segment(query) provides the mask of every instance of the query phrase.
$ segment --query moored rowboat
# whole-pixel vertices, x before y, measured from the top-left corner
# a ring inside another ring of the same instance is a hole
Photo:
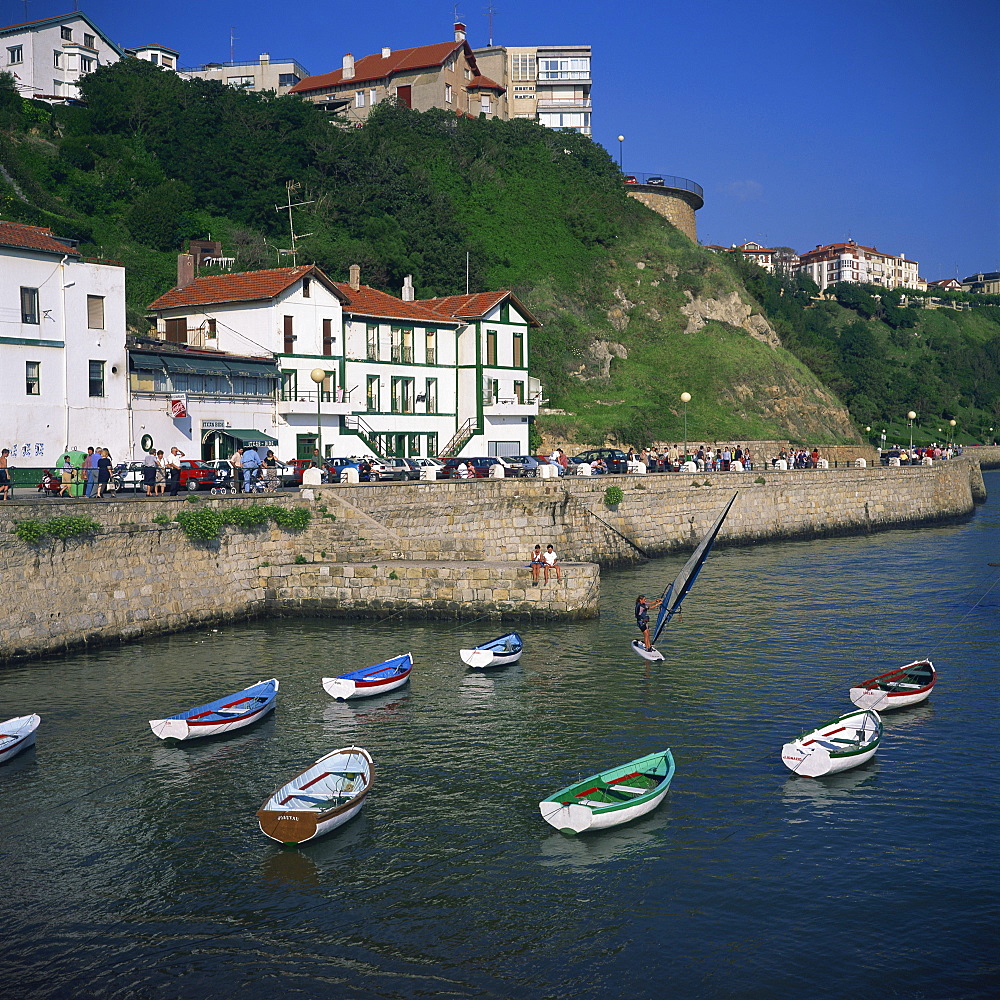
[[[344,824],[360,811],[374,778],[374,768],[371,756],[362,748],[352,746],[329,752],[275,792],[256,813],[261,831],[267,836],[286,845],[303,843],[323,835]]]
[[[860,708],[869,708],[882,712],[914,705],[924,701],[929,697],[936,682],[936,672],[930,660],[919,660],[870,679],[850,689],[850,700]]]
[[[378,664],[332,678],[328,677],[322,679],[322,684],[327,693],[338,700],[367,697],[391,691],[408,682],[412,667],[412,657],[409,652]]]
[[[598,773],[554,793],[538,804],[543,819],[561,832],[574,834],[617,826],[643,816],[656,808],[667,794],[675,770],[671,750],[665,749]]]
[[[239,692],[225,696],[207,704],[195,707],[166,719],[150,720],[149,724],[153,732],[162,739],[186,740],[216,735],[248,726],[260,720],[274,708],[279,687],[278,679],[273,678],[255,684]]]
[[[35,743],[36,732],[41,720],[37,713],[25,716],[12,718],[0,724],[0,763],[7,761]]]
[[[881,720],[875,710],[865,709],[848,713],[803,734],[797,739],[785,744],[782,749],[782,761],[791,770],[800,776],[818,777],[837,773],[860,765],[871,759],[878,749],[883,731]]]
[[[520,659],[523,648],[523,641],[517,632],[511,632],[470,649],[464,649],[460,650],[461,659],[469,666],[475,668],[484,668],[492,666],[499,666],[516,662]]]

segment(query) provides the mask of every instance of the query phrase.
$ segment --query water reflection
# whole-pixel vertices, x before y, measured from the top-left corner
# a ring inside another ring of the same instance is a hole
[[[848,772],[817,778],[811,778],[792,775],[787,778],[781,790],[785,802],[793,806],[808,806],[817,814],[829,813],[839,803],[850,799],[863,791],[875,791],[879,777],[879,765],[877,756],[866,764]],[[807,822],[809,817],[793,814],[788,822]]]
[[[667,799],[652,813],[624,826],[575,836],[554,832],[541,841],[538,861],[541,866],[585,871],[593,868],[611,864],[618,866],[625,862],[650,859],[666,846],[668,828],[671,822],[669,793]],[[543,828],[551,829],[539,816],[535,816]]]

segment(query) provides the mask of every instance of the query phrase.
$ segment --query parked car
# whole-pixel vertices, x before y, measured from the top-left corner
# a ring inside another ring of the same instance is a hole
[[[627,185],[636,185],[638,182],[636,176],[629,175],[624,177],[624,183]]]
[[[457,472],[458,466],[462,461],[466,464],[472,474],[468,478],[488,478],[492,467],[499,464],[504,468],[504,477],[513,477],[518,475],[518,467],[511,465],[507,459],[495,456],[477,456],[475,457],[449,459],[445,462],[443,478],[455,479],[459,478]]]
[[[663,177],[659,176],[651,176],[647,178],[646,183],[648,185],[660,186],[664,186],[665,182]]]
[[[363,460],[367,461],[371,468],[370,479],[360,481],[367,481],[374,482],[398,478],[397,471],[380,461],[369,456],[363,458],[356,456],[349,457],[336,457],[324,459],[330,482],[339,482],[343,481],[342,473],[345,468],[354,468],[361,476],[360,465]]]
[[[399,481],[409,480],[414,481],[420,479],[421,469],[416,460],[412,458],[402,457],[393,457],[386,460],[385,465],[391,473],[390,477]]]
[[[607,448],[591,449],[574,457],[573,461],[578,464],[584,462],[592,464],[599,459],[604,462],[609,473],[625,473],[627,469],[627,455],[619,449]]]
[[[312,459],[294,459],[284,464],[280,471],[280,485],[288,487],[301,487],[304,472],[313,465]],[[321,476],[323,482],[329,481],[328,472],[325,468]]]
[[[442,472],[445,464],[437,458],[427,457],[414,457],[408,460],[415,465],[422,471],[427,468],[433,468],[435,471],[435,479],[443,479]]]
[[[182,489],[192,492],[213,487],[216,483],[216,470],[209,466],[206,462],[190,460],[183,460],[180,464],[180,473],[179,482]]]
[[[533,477],[537,476],[538,460],[528,454],[521,456],[509,456],[504,460],[511,466],[514,471],[514,475],[520,478]]]

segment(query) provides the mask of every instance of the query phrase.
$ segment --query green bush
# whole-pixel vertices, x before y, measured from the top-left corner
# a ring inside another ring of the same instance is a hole
[[[308,527],[311,519],[311,513],[308,508],[300,507],[290,509],[274,505],[270,505],[269,510],[271,519],[280,527],[291,530],[302,530]]]
[[[226,508],[221,514],[223,523],[231,524],[246,530],[258,527],[268,522],[271,515],[271,505],[257,504],[251,504],[247,506],[234,506]]]
[[[307,561],[304,555],[298,554],[295,558],[294,563],[298,565],[305,564]]]
[[[623,490],[618,485],[613,485],[606,488],[603,499],[606,506],[612,507],[622,502],[624,498]]]
[[[100,524],[86,517],[67,515],[44,519],[29,519],[15,522],[14,533],[23,541],[29,544],[37,544],[46,537],[65,539],[90,535],[101,530]]]
[[[217,511],[204,506],[203,508],[178,513],[175,519],[190,539],[197,541],[205,541],[214,539],[218,537],[223,524],[223,518]]]

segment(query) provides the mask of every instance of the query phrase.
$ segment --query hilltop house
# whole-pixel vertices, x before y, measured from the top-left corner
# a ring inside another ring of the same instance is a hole
[[[311,457],[317,447],[327,456],[370,452],[382,455],[419,456],[466,450],[466,454],[517,454],[527,451],[529,417],[537,414],[539,387],[528,375],[528,329],[538,324],[508,291],[417,301],[408,282],[401,299],[361,284],[359,267],[351,266],[349,282],[333,282],[315,265],[194,278],[192,257],[180,255],[178,285],[149,305],[161,340],[253,356],[244,363],[258,365],[275,358],[282,382],[268,413],[260,399],[252,422],[241,423],[270,442],[282,459]],[[222,428],[205,426],[201,397],[189,392],[183,406],[193,421],[192,434],[201,426],[204,457],[215,457],[231,445]]]
[[[125,51],[112,41],[82,12],[73,13],[0,28],[0,70],[11,71],[21,96],[53,102],[71,101],[79,98],[78,80],[99,66],[115,63],[126,56]]]
[[[801,254],[799,270],[813,279],[822,291],[829,285],[840,281],[875,284],[888,288],[906,287],[915,289],[926,288],[926,282],[919,278],[917,261],[907,259],[904,255],[894,256],[852,241],[827,245],[819,245],[813,250]]]
[[[125,273],[120,263],[82,258],[74,241],[55,236],[50,229],[0,221],[0,408],[1,446],[11,449],[11,466],[53,467],[67,450],[83,450],[90,446],[108,447],[115,458],[128,456],[127,391],[125,333]]]
[[[356,61],[350,52],[344,56],[341,69],[329,73],[307,77],[289,90],[332,112],[344,114],[350,121],[363,122],[374,106],[387,97],[393,97],[405,106],[422,111],[435,107],[473,116],[481,114],[506,119],[508,115],[505,87],[480,74],[474,52],[466,40],[465,24],[455,23],[454,41],[399,50],[384,47],[379,54],[368,55]]]

